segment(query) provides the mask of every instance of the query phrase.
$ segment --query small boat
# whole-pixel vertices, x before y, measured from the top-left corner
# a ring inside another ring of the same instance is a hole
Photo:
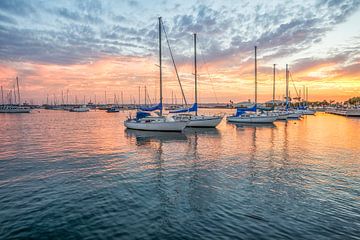
[[[85,105],[81,106],[75,107],[71,109],[70,108],[70,112],[88,112],[91,110]]]
[[[238,116],[228,116],[227,119],[228,122],[241,123],[273,123],[276,119],[277,121],[277,115],[273,115],[262,113],[246,113]]]
[[[154,106],[148,107],[140,107],[136,114],[136,118],[128,118],[124,123],[125,127],[130,129],[139,130],[150,131],[154,131],[181,132],[187,125],[188,121],[176,120],[170,116],[163,116],[162,113],[163,108],[162,85],[162,66],[161,43],[162,21],[160,16],[159,19],[159,63],[160,75],[159,73],[160,81],[160,103]],[[149,112],[154,112],[152,111],[159,110],[160,112],[158,116],[151,116]]]
[[[21,106],[15,105],[4,105],[0,106],[0,113],[30,113],[31,111],[30,107]]]
[[[113,106],[113,107],[107,109],[106,111],[109,113],[113,113],[120,112],[120,109],[117,107]]]

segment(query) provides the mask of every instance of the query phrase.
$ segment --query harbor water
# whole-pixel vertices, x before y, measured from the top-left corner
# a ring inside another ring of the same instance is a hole
[[[126,130],[122,124],[130,112],[108,113],[101,111],[92,111],[84,113],[74,113],[62,111],[35,110],[29,114],[1,114],[0,120],[0,239],[229,239],[360,239],[360,118],[350,118],[322,113],[306,117],[299,121],[276,122],[272,125],[242,125],[228,124],[224,119],[217,129],[187,129],[182,133],[160,133]],[[204,110],[204,112],[222,112],[226,110]]]

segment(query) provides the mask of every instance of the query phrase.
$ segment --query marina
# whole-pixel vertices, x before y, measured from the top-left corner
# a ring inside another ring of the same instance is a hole
[[[341,1],[327,0],[287,1],[276,0],[240,1],[78,0],[54,1],[30,0],[0,0],[0,240],[24,239],[85,240],[109,239],[134,240],[227,240],[231,239],[278,240],[360,240],[360,24],[360,1],[352,0]]]
[[[29,114],[1,114],[0,145],[0,226],[2,238],[41,238],[44,234],[52,238],[96,238],[101,235],[106,238],[165,238],[173,235],[183,239],[199,236],[204,239],[211,239],[221,235],[228,238],[266,238],[269,234],[291,239],[340,238],[356,239],[358,235],[360,168],[358,158],[360,154],[358,133],[360,118],[349,118],[320,112],[313,116],[304,116],[302,120],[277,121],[271,125],[231,124],[223,120],[216,129],[186,129],[181,133],[126,130],[122,123],[133,112],[123,111],[109,115],[104,111],[93,111],[76,113],[40,109]],[[200,109],[200,114],[232,114],[233,110]]]

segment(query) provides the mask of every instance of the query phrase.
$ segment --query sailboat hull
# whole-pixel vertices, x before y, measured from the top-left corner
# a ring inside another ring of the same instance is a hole
[[[287,120],[288,116],[288,114],[286,114],[280,113],[279,115],[278,113],[277,120]]]
[[[293,113],[289,113],[287,117],[289,119],[300,119],[302,115],[301,113],[297,112],[291,112]]]
[[[167,121],[161,122],[140,122],[129,120],[124,122],[125,127],[129,129],[140,130],[147,131],[151,131],[172,132],[180,132],[186,127],[187,123],[187,122],[182,121],[166,122]]]
[[[188,121],[188,123],[186,127],[205,128],[214,128],[221,122],[222,118],[221,116],[205,116],[203,115],[197,116],[189,114],[181,114],[173,116],[174,119],[182,121]]]
[[[9,106],[4,106],[0,107],[0,113],[30,113],[31,111],[32,110],[28,107]]]
[[[272,123],[278,118],[275,116],[252,116],[246,117],[240,116],[238,117],[234,116],[231,116],[227,117],[227,119],[228,122],[241,123]]]
[[[222,117],[218,116],[192,116],[187,126],[188,127],[195,127],[210,128],[214,128],[218,126],[222,119]]]
[[[313,110],[305,109],[307,110],[302,110],[302,114],[305,115],[315,115],[315,111]]]

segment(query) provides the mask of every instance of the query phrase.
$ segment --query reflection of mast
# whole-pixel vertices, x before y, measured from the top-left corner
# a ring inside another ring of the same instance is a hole
[[[256,159],[257,148],[256,143],[256,134],[257,128],[255,127],[253,127],[252,138],[252,148],[250,152],[249,169],[251,177],[255,177]]]

